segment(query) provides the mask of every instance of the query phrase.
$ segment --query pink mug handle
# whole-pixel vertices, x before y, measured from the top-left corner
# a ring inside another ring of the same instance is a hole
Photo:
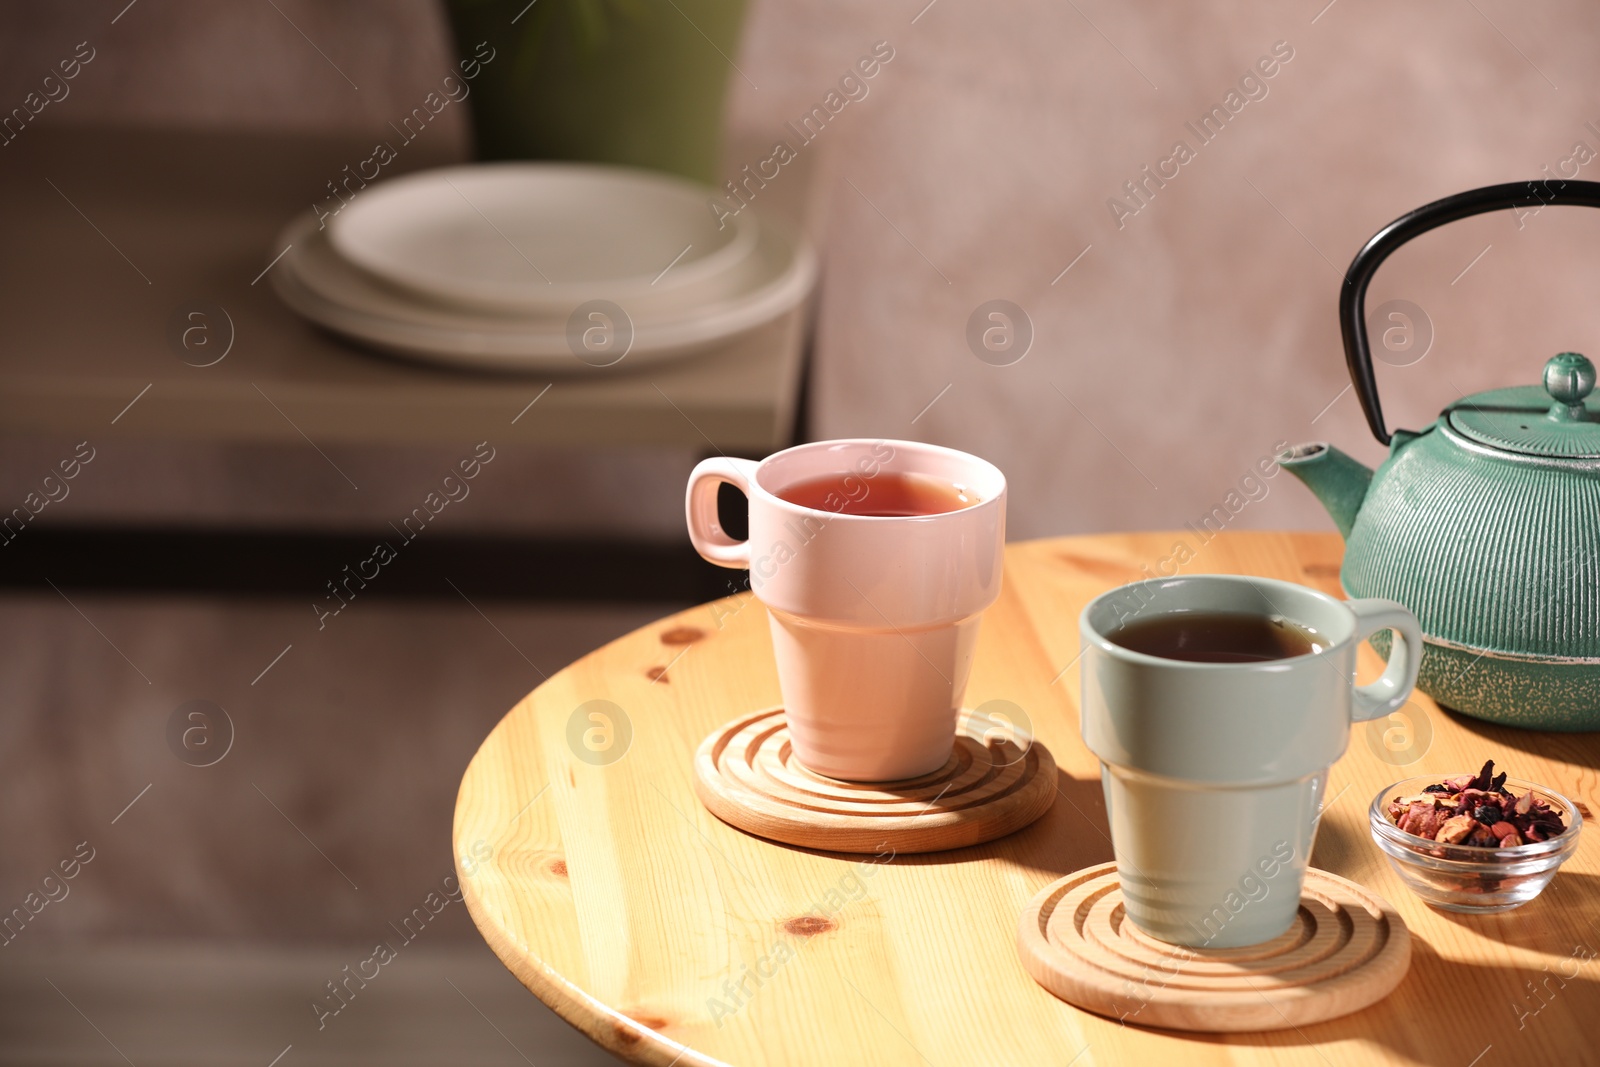
[[[690,539],[699,554],[709,562],[725,567],[738,569],[750,567],[750,546],[747,540],[736,540],[728,536],[719,522],[717,503],[719,485],[725,482],[736,486],[749,497],[758,464],[754,461],[724,457],[715,457],[699,462],[690,476],[686,493],[686,519]]]

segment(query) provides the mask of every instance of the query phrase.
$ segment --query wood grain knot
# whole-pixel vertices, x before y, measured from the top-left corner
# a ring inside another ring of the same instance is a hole
[[[568,869],[566,859],[559,857],[552,860],[548,863],[547,868],[552,874],[562,877],[568,877]]]
[[[1579,813],[1585,820],[1593,818],[1591,811],[1583,801],[1574,799],[1574,805]]]
[[[666,668],[661,666],[652,666],[645,671],[645,675],[653,682],[661,681],[670,684],[670,680],[667,676]]]
[[[669,629],[661,632],[658,639],[665,645],[679,646],[690,644],[700,640],[706,636],[705,631],[695,627],[683,626]]]
[[[1341,569],[1338,563],[1313,562],[1302,565],[1301,569],[1303,575],[1315,578],[1338,579]]]
[[[624,1013],[626,1018],[640,1027],[654,1031],[664,1030],[671,1022],[659,1015]],[[631,1046],[643,1040],[644,1034],[623,1022],[613,1020],[613,1030],[618,1039],[624,1043]]]
[[[784,921],[781,925],[784,930],[792,935],[808,938],[832,931],[838,927],[836,923],[824,917],[808,915],[803,915]]]

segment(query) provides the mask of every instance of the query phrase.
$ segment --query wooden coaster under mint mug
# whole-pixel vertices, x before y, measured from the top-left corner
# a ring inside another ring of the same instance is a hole
[[[1384,596],[1408,605],[1422,623],[1424,647],[1417,686],[1445,707],[1490,721],[1539,730],[1584,731],[1600,729],[1600,512],[1600,409],[1594,364],[1578,353],[1561,353],[1545,363],[1541,383],[1463,396],[1421,431],[1387,430],[1376,388],[1364,306],[1369,282],[1382,262],[1403,243],[1442,224],[1486,212],[1558,205],[1600,207],[1600,182],[1542,181],[1491,186],[1451,196],[1417,209],[1381,229],[1354,258],[1341,291],[1340,317],[1349,371],[1372,432],[1391,452],[1375,472],[1324,442],[1301,444],[1279,458],[1284,467],[1307,484],[1327,508],[1347,542],[1340,582],[1349,597]]]

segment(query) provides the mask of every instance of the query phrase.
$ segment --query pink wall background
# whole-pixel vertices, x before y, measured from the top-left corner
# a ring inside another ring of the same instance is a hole
[[[1600,8],[1570,0],[1524,8],[1499,0],[1392,5],[1366,0],[1184,4],[900,2],[888,5],[754,0],[732,83],[730,123],[737,136],[763,145],[820,100],[875,42],[887,40],[895,56],[805,152],[823,152],[825,276],[820,302],[815,433],[926,438],[983,453],[1011,476],[1014,537],[1180,524],[1211,509],[1276,442],[1326,438],[1370,460],[1380,458],[1347,385],[1334,310],[1342,270],[1365,237],[1405,209],[1474,185],[1532,177],[1570,157],[1579,141],[1600,152],[1600,100],[1592,67]],[[427,0],[279,0],[278,5],[142,0],[110,26],[123,1],[66,6],[8,4],[0,54],[0,99],[19,98],[54,60],[88,37],[99,52],[49,122],[377,130],[449,62],[441,17]],[[1552,208],[1522,225],[1508,213],[1457,224],[1397,256],[1376,281],[1373,299],[1408,298],[1429,313],[1436,337],[1426,359],[1382,374],[1392,424],[1418,426],[1461,392],[1535,380],[1544,359],[1563,348],[1599,350],[1587,299],[1600,279],[1600,216]],[[262,518],[295,519],[314,469],[255,448],[172,454],[150,453],[181,475],[142,492],[136,484],[83,506],[182,513],[227,495],[231,468],[250,467]],[[625,515],[596,498],[559,521],[676,532],[676,477],[692,456],[614,457],[587,468],[573,455],[528,454],[526,469],[661,484]],[[1106,203],[1171,147],[1279,41],[1294,57],[1120,229]],[[975,359],[964,336],[973,309],[998,297],[1024,308],[1035,338],[1022,362],[999,368]],[[1284,478],[1236,518],[1240,527],[1327,527],[1318,505]],[[555,520],[510,500],[477,516],[486,525],[537,526]]]

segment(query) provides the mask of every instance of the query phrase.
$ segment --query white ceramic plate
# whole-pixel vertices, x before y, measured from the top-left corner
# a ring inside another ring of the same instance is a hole
[[[607,365],[602,361],[580,359],[568,334],[568,321],[578,305],[562,308],[557,315],[532,320],[492,316],[421,302],[346,262],[332,247],[313,215],[306,215],[283,232],[276,247],[293,246],[269,275],[278,294],[291,308],[313,322],[372,347],[432,363],[499,370],[591,372]],[[816,257],[809,243],[765,222],[756,223],[756,245],[737,274],[738,286],[727,298],[705,305],[689,303],[635,312],[623,303],[632,325],[632,339],[625,356],[627,366],[693,354],[707,346],[768,323],[798,306],[810,294],[816,275]]]
[[[362,191],[328,223],[331,243],[342,256],[375,276],[435,301],[512,314],[551,314],[598,297],[641,307],[666,298],[713,301],[736,289],[735,270],[755,248],[758,227],[745,211],[720,224],[707,206],[715,191],[682,179],[643,170],[589,164],[512,162],[439,168],[382,182]]]

